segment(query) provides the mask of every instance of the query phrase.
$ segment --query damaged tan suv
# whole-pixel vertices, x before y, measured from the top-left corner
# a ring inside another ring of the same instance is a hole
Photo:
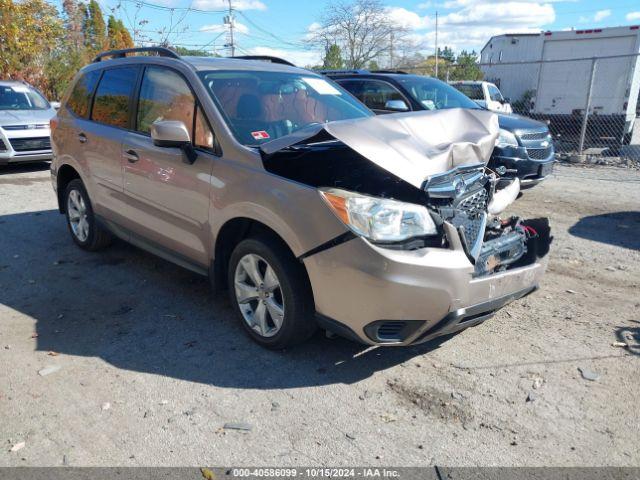
[[[547,219],[526,220],[498,215],[518,196],[518,183],[496,192],[497,175],[485,168],[498,135],[498,121],[491,112],[458,109],[377,116],[329,79],[275,60],[180,57],[168,49],[151,48],[105,52],[78,73],[52,123],[53,150],[52,182],[74,243],[86,250],[99,250],[116,236],[212,279],[215,289],[227,289],[242,326],[255,341],[269,348],[281,348],[306,340],[318,326],[371,345],[405,345],[419,343],[478,324],[508,302],[534,291],[544,271],[551,238]]]

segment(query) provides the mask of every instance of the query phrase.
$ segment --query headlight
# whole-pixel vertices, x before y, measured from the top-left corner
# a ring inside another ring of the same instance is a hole
[[[327,204],[338,217],[342,221],[357,234],[376,242],[394,242],[406,240],[413,237],[427,236],[437,234],[437,228],[428,210],[424,206],[369,196],[337,189],[324,188],[319,191]]]
[[[519,145],[517,140],[514,134],[504,129],[499,129],[499,136],[496,142],[496,146],[501,147],[505,147],[509,146],[514,147],[518,147]]]

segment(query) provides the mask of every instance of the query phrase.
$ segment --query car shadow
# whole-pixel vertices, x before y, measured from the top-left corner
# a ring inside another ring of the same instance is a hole
[[[0,216],[0,251],[7,253],[0,260],[0,303],[35,320],[34,334],[38,350],[76,356],[97,357],[119,368],[224,387],[257,389],[298,387],[338,383],[350,384],[437,348],[447,337],[415,347],[397,348],[372,348],[340,338],[327,339],[321,331],[309,341],[288,351],[269,351],[253,343],[244,333],[225,296],[213,297],[208,280],[118,240],[106,251],[95,253],[84,252],[73,244],[62,216],[55,210],[43,211]]]
[[[616,212],[584,217],[569,229],[569,233],[575,236],[586,239],[604,243],[629,249],[640,250],[640,211],[628,211],[626,212]]]
[[[0,166],[0,176],[4,175],[22,173],[38,172],[50,169],[50,162],[34,162],[32,163],[25,163],[11,164]]]

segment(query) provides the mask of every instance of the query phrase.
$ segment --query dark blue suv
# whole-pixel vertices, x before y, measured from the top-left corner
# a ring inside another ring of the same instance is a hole
[[[391,71],[341,70],[322,72],[342,86],[377,114],[393,113],[409,111],[460,108],[480,109],[480,106],[453,87],[435,78]],[[523,188],[530,187],[544,180],[552,171],[554,159],[554,149],[550,132],[546,124],[522,116],[495,112],[499,119],[500,135],[489,163],[488,167],[499,172],[504,180],[519,177]]]

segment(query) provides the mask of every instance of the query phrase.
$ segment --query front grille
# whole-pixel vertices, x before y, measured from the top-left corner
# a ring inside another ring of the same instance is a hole
[[[50,137],[30,137],[26,138],[18,138],[10,139],[11,145],[15,151],[20,152],[28,151],[47,150],[51,149]]]
[[[475,257],[479,252],[479,248],[480,244],[478,242],[480,236],[484,236],[484,227],[486,224],[486,214],[484,214],[471,218],[465,214],[461,213],[450,219],[451,224],[459,231],[462,229],[468,253]]]
[[[462,229],[468,253],[475,258],[479,252],[481,241],[484,235],[484,228],[486,224],[486,212],[488,204],[488,192],[485,187],[461,199],[454,205],[455,215],[449,220],[458,230]]]
[[[538,160],[542,160],[547,159],[551,154],[552,150],[551,146],[546,148],[527,148],[527,154],[530,159]]]
[[[1,139],[0,141],[0,151],[6,151],[7,149],[5,144]]]
[[[457,206],[457,209],[464,211],[468,216],[473,217],[478,215],[486,211],[488,198],[488,194],[487,190],[483,188],[477,192],[465,198],[463,198]]]
[[[521,139],[526,141],[535,140],[542,140],[546,139],[549,135],[549,131],[544,131],[540,132],[522,133],[519,135]]]
[[[2,126],[2,129],[9,131],[10,130],[14,131],[17,130],[41,129],[49,128],[49,124],[30,124],[28,125],[12,125]]]

